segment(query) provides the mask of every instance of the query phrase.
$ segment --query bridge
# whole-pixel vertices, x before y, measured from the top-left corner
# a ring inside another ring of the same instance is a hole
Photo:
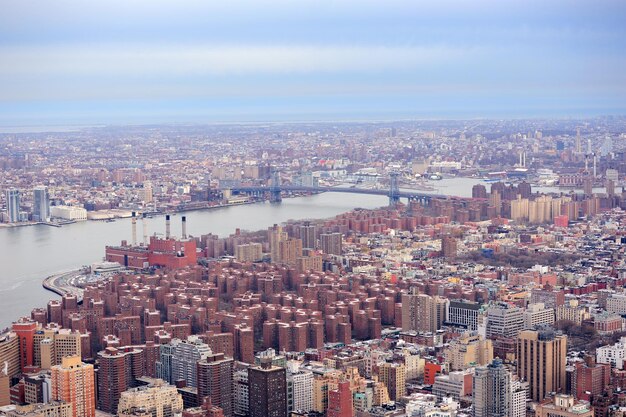
[[[398,178],[399,174],[393,172],[390,176],[390,184],[389,189],[367,189],[352,187],[324,187],[281,185],[279,180],[278,173],[273,172],[271,186],[231,186],[226,188],[237,194],[262,195],[266,193],[270,193],[270,202],[277,203],[282,202],[282,192],[309,192],[314,193],[329,192],[362,194],[388,196],[390,206],[395,206],[400,200],[400,198],[406,198],[410,201],[416,201],[423,205],[428,206],[432,199],[447,199],[452,197],[446,195],[421,193],[417,191],[400,191]]]

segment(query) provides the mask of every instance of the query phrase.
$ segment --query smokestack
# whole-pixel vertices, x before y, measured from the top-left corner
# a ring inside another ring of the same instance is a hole
[[[522,167],[523,165],[523,154],[524,153],[520,152],[519,157],[519,166]]]
[[[171,229],[170,224],[170,216],[168,213],[165,218],[166,222],[166,227],[165,238],[168,239],[170,238],[170,233]]]
[[[144,246],[147,246],[148,238],[147,228],[146,219],[146,215],[144,212],[142,215],[142,220],[143,238],[143,242]]]
[[[186,216],[182,216],[182,239],[187,239],[186,226]]]
[[[523,151],[523,162],[522,167],[526,167],[526,151]]]
[[[132,245],[133,247],[137,245],[137,231],[136,216],[136,212],[133,211],[132,214]]]

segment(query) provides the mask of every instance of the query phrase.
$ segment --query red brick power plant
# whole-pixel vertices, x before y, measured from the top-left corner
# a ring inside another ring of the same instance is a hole
[[[147,231],[145,221],[145,215],[142,216],[143,222],[144,241],[137,245],[136,230],[136,212],[132,213],[132,242],[130,246],[126,240],[122,241],[120,246],[107,246],[105,250],[105,257],[107,261],[116,262],[128,268],[135,269],[142,269],[150,267],[158,267],[166,269],[176,269],[188,266],[192,266],[197,263],[196,244],[195,239],[188,239],[186,231],[186,217],[182,215],[182,239],[177,239],[170,236],[170,215],[166,215],[166,234],[164,238],[152,235],[147,243]]]

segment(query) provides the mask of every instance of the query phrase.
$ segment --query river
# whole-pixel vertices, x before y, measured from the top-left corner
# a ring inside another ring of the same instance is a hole
[[[117,244],[124,239],[131,241],[131,219],[120,219],[112,223],[90,221],[72,224],[58,228],[42,225],[0,229],[0,329],[9,325],[15,319],[30,312],[32,308],[46,305],[47,301],[57,296],[41,287],[42,278],[57,272],[74,269],[101,260],[104,254],[104,245]],[[338,193],[327,193],[314,196],[286,199],[279,205],[264,203],[186,212],[188,234],[195,236],[210,233],[226,236],[234,232],[237,227],[243,230],[259,230],[290,219],[329,218],[357,207],[374,208],[388,204],[388,197],[380,196]],[[471,187],[481,180],[470,178],[451,178],[428,182],[437,189],[432,193],[471,197]],[[148,234],[165,233],[164,216],[147,219]],[[172,234],[180,236],[180,214],[172,218]],[[143,234],[141,222],[138,222],[138,238]],[[541,189],[547,192],[555,189]]]

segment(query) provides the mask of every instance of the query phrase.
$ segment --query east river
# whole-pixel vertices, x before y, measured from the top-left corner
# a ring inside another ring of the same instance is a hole
[[[121,240],[131,240],[131,219],[119,219],[114,222],[100,222],[90,221],[66,225],[59,228],[42,225],[0,229],[0,329],[7,326],[18,317],[29,314],[32,308],[45,306],[48,300],[58,296],[42,288],[41,283],[45,277],[58,272],[75,269],[102,260],[105,245],[119,244]],[[387,205],[388,197],[380,196],[338,193],[325,193],[313,196],[285,199],[278,205],[263,203],[197,211],[187,212],[187,233],[193,236],[210,233],[226,236],[234,232],[236,228],[253,231],[263,229],[290,219],[327,218],[357,208],[374,208]],[[435,187],[432,193],[471,197],[471,186],[481,180],[466,178],[451,178],[438,181],[430,181],[429,185]],[[148,234],[165,233],[164,216],[147,219]],[[180,214],[172,217],[172,235],[180,236]],[[140,241],[143,233],[141,222],[138,222],[137,233]]]

